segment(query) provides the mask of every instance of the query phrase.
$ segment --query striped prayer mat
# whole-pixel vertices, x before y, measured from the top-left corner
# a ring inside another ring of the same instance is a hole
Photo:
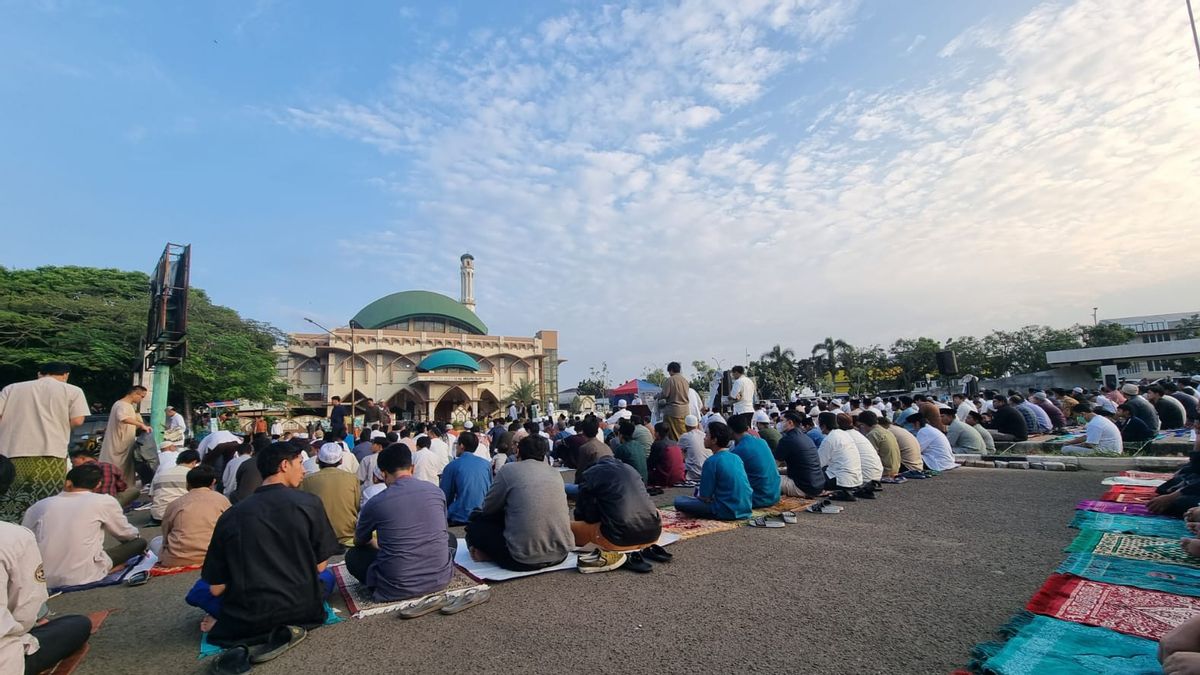
[[[1026,609],[1034,613],[1083,624],[1111,629],[1123,633],[1158,641],[1172,629],[1200,613],[1200,598],[1093,581],[1068,574],[1052,574],[1027,605]]]
[[[1154,590],[1181,595],[1200,597],[1200,569],[1184,566],[1109,556],[1101,556],[1084,553],[1073,553],[1056,569],[1057,573],[1071,574],[1095,581]]]
[[[1161,537],[1179,538],[1191,535],[1182,520],[1162,517],[1150,517],[1083,511],[1077,511],[1070,527],[1083,530],[1092,530]]]
[[[1178,539],[1086,530],[1081,530],[1079,535],[1064,551],[1074,553],[1090,553],[1096,555],[1104,555],[1200,568],[1200,559],[1194,558],[1184,552]]]

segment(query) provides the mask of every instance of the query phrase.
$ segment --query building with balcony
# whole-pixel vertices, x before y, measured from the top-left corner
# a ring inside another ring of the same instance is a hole
[[[558,331],[542,330],[529,337],[489,335],[487,327],[474,311],[474,257],[465,253],[460,260],[461,298],[458,302],[444,295],[427,291],[403,291],[380,298],[363,307],[346,325],[325,333],[290,333],[288,346],[280,349],[279,368],[291,394],[305,402],[306,407],[322,409],[332,396],[340,396],[343,402],[358,401],[359,414],[366,398],[382,401],[401,419],[456,421],[490,416],[500,411],[502,401],[524,382],[532,383],[537,401],[553,400],[558,390]]]
[[[1115,367],[1118,378],[1134,381],[1144,379],[1152,380],[1167,377],[1175,378],[1196,373],[1179,371],[1182,360],[1200,358],[1200,338],[1195,335],[1195,322],[1200,322],[1200,311],[1167,314],[1126,317],[1100,320],[1100,324],[1119,324],[1135,332],[1137,336],[1128,344],[1105,347],[1095,347],[1047,352],[1047,361],[1051,366],[1058,367],[1071,365]]]

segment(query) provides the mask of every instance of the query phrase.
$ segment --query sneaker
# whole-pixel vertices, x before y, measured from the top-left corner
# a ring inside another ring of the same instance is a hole
[[[625,553],[604,551],[598,549],[592,552],[579,555],[577,568],[580,572],[585,574],[607,572],[621,567],[627,563],[628,558]]]
[[[640,552],[631,552],[626,554],[627,560],[623,566],[624,569],[640,573],[648,573],[653,570],[653,566],[645,560]]]

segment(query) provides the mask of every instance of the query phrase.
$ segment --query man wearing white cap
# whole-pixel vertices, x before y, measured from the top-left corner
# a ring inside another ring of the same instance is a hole
[[[772,426],[770,417],[764,410],[760,409],[753,413],[753,421],[759,437],[765,441],[772,452],[776,452],[775,451],[782,434]]]
[[[1132,414],[1142,420],[1151,431],[1157,433],[1162,425],[1157,412],[1152,404],[1140,395],[1140,390],[1137,384],[1127,383],[1121,387],[1121,392],[1126,398],[1125,405],[1128,405]]]
[[[684,417],[685,433],[679,437],[679,446],[684,451],[685,480],[696,481],[700,480],[703,464],[712,454],[711,450],[705,447],[705,432],[700,427],[697,416],[690,414]]]
[[[316,473],[306,476],[300,486],[301,490],[319,497],[339,542],[344,546],[352,545],[361,502],[359,483],[355,474],[340,469],[346,452],[341,444],[332,442],[323,444],[316,455],[316,459],[319,469]]]
[[[617,405],[617,411],[613,413],[610,417],[606,419],[606,423],[610,425],[616,425],[620,420],[632,418],[632,413],[627,408],[627,401],[624,399],[619,399]]]
[[[163,425],[164,431],[162,440],[182,444],[185,439],[186,427],[186,423],[182,415],[178,413],[173,406],[167,406],[165,412],[166,419]]]

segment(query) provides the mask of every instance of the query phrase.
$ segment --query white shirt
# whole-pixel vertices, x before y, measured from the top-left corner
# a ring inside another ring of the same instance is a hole
[[[232,497],[236,489],[237,483],[236,479],[238,468],[246,461],[252,458],[252,455],[246,454],[238,454],[227,463],[222,475],[222,484],[224,488],[223,494],[228,498]]]
[[[607,424],[612,425],[617,424],[620,420],[632,418],[632,413],[625,408],[620,408],[606,420]]]
[[[29,634],[48,595],[44,580],[38,578],[42,571],[42,558],[34,536],[29,530],[15,524],[0,522],[0,675],[24,675],[24,657],[37,651],[40,646],[37,639]]]
[[[447,463],[441,455],[434,452],[429,448],[423,448],[412,454],[415,479],[416,478],[439,486],[439,477]]]
[[[181,431],[186,430],[186,423],[182,414],[176,412],[167,418],[167,430],[173,430],[177,429]]]
[[[965,422],[969,412],[978,412],[975,406],[969,401],[964,399],[962,403],[957,407],[956,414],[957,419]]]
[[[447,442],[436,436],[430,436],[431,449],[433,453],[444,459],[443,463],[439,466],[443,468],[456,457],[455,452]]]
[[[688,408],[689,414],[694,415],[698,421],[702,416],[701,407],[702,409],[702,403],[700,395],[693,389],[689,387],[688,392]]]
[[[883,475],[883,467],[881,459],[871,442],[862,433],[855,429],[846,431],[854,441],[860,460],[862,479],[866,481],[879,481]]]
[[[1117,410],[1117,406],[1114,401],[1105,396],[1097,396],[1095,400],[1095,405],[1113,414],[1115,414]]]
[[[733,414],[740,414],[753,413],[754,409],[753,406],[756,390],[756,386],[752,379],[745,375],[733,380],[730,390],[730,398],[733,403]]]
[[[378,453],[373,453],[364,457],[360,463],[356,475],[364,491],[374,483],[374,472],[377,467],[378,457]]]
[[[694,428],[681,435],[678,444],[684,452],[685,479],[696,481],[700,480],[703,464],[712,454],[710,450],[705,447],[705,432],[698,428]]]
[[[112,496],[90,492],[64,492],[37,502],[26,511],[22,525],[33,532],[45,565],[46,584],[51,588],[91,583],[102,579],[110,573],[113,564],[104,548],[106,531],[120,541],[128,541],[138,537],[138,531],[126,518],[119,503]]]
[[[1086,442],[1093,445],[1095,450],[1104,452],[1120,454],[1123,450],[1123,443],[1119,428],[1110,420],[1100,415],[1096,415],[1086,424]]]
[[[360,510],[362,505],[364,505],[373,497],[384,491],[388,486],[384,483],[375,483],[365,488],[362,491]]]
[[[639,396],[635,396],[632,400],[632,405],[641,405],[643,404],[642,400]]]
[[[846,430],[836,429],[828,433],[818,449],[819,461],[825,469],[827,476],[835,479],[839,487],[848,488],[856,488],[861,486],[863,482],[863,476],[860,452],[852,436]]]
[[[187,493],[186,475],[193,467],[178,464],[165,471],[157,472],[151,481],[151,504],[150,515],[156,520],[161,520],[166,509],[170,503]]]
[[[282,425],[280,422],[274,422],[270,427],[270,434],[273,436],[281,436],[283,432]]]
[[[71,428],[70,419],[86,417],[89,411],[83,391],[78,387],[51,377],[42,377],[36,380],[11,384],[0,390],[0,455],[8,457],[67,457]]]
[[[946,436],[939,430],[929,425],[924,425],[915,435],[921,448],[922,458],[926,468],[938,471],[947,471],[957,467],[951,446]]]

